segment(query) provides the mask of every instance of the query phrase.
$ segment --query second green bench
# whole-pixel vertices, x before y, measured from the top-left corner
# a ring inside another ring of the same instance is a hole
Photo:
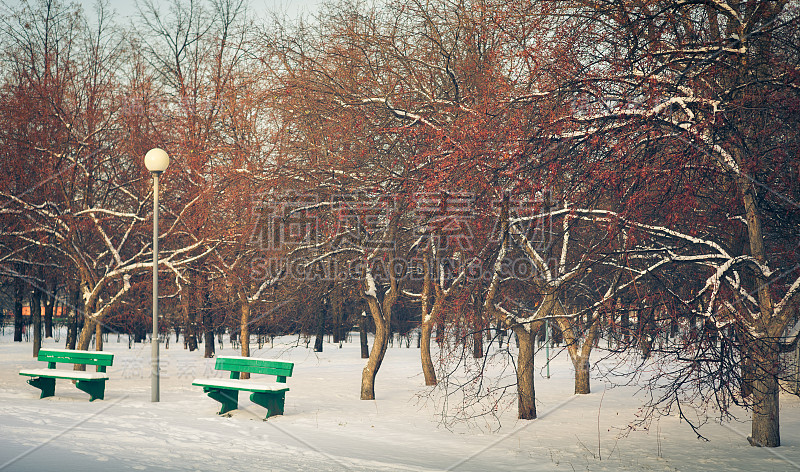
[[[239,391],[251,392],[250,398],[252,402],[267,408],[266,418],[284,413],[285,393],[289,389],[286,385],[286,378],[292,375],[294,363],[279,360],[244,357],[221,356],[216,358],[215,370],[230,371],[230,379],[218,378],[194,379],[193,385],[203,387],[204,392],[211,398],[221,403],[221,409],[218,414],[223,414],[238,408],[238,395]],[[241,372],[276,376],[276,382],[267,382],[260,379],[243,380],[239,378]]]

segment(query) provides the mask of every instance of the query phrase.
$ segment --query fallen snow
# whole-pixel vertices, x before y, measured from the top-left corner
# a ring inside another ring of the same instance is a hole
[[[295,362],[294,375],[288,379],[285,414],[263,422],[264,409],[242,397],[239,409],[226,416],[217,416],[219,405],[190,383],[197,377],[226,377],[214,371],[214,359],[202,359],[202,350],[190,353],[172,339],[168,350],[162,345],[161,403],[150,403],[150,346],[138,344],[128,350],[127,339],[111,335],[104,348],[116,355],[103,401],[88,402],[88,396],[64,379],[57,381],[55,398],[38,399],[38,390],[26,384],[19,371],[43,366],[33,358],[31,343],[12,343],[8,328],[0,338],[0,471],[60,470],[102,471],[133,470],[421,471],[444,470],[474,471],[673,470],[783,471],[800,469],[800,398],[788,395],[782,396],[781,431],[783,446],[776,449],[751,448],[745,440],[750,423],[708,424],[701,429],[711,442],[700,441],[676,416],[654,421],[650,429],[622,435],[642,401],[633,387],[610,389],[594,378],[591,395],[573,396],[572,364],[564,354],[551,362],[551,379],[536,376],[538,420],[516,421],[514,407],[501,412],[502,427],[497,431],[472,425],[449,430],[442,427],[434,405],[441,405],[441,399],[427,399],[417,348],[391,347],[376,379],[376,401],[359,401],[360,374],[365,361],[360,358],[358,340],[342,346],[326,343],[322,353],[314,353],[295,338],[278,338],[273,348],[252,346],[252,355]],[[238,355],[227,342],[217,355]],[[63,341],[44,340],[45,347],[63,347]],[[544,351],[536,359],[538,370],[544,366]]]

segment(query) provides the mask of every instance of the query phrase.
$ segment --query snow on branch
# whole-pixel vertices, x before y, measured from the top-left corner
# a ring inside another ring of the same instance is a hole
[[[365,292],[365,295],[372,298],[377,299],[377,290],[374,278],[369,270],[366,271],[365,282],[367,288]]]
[[[89,208],[75,213],[76,216],[81,216],[87,214],[93,216],[97,214],[102,214],[110,216],[122,218],[131,219],[142,222],[146,221],[146,219],[136,214],[114,211],[109,209],[101,208]]]
[[[397,108],[390,104],[388,98],[376,98],[364,98],[357,102],[347,103],[343,101],[339,101],[339,105],[346,107],[374,104],[382,105],[396,117],[405,120],[413,121],[412,125],[417,122],[422,123],[434,130],[439,130],[439,127],[432,123],[422,116],[402,109]]]
[[[342,248],[331,251],[314,258],[303,265],[304,269],[316,263],[324,260],[334,256],[338,254],[349,252],[355,252],[364,253],[360,248],[352,248],[348,247],[346,248]]]
[[[790,287],[787,292],[774,308],[774,313],[779,317],[788,319],[789,314],[792,310],[789,308],[793,305],[792,301],[797,297],[800,296],[800,277],[797,277]],[[800,326],[800,322],[798,322],[798,326],[794,327],[796,328]]]
[[[715,53],[724,52],[732,54],[739,54],[743,55],[747,53],[747,48],[743,46],[737,48],[733,48],[721,46],[717,47],[711,47],[692,49],[680,49],[663,52],[669,54],[700,54]]]
[[[549,267],[545,261],[538,252],[534,248],[532,244],[525,234],[519,229],[515,222],[509,222],[509,228],[511,233],[516,239],[520,240],[521,246],[523,250],[533,262],[542,275],[543,273],[547,281],[553,280],[553,277]]]
[[[719,11],[732,20],[739,22],[740,18],[738,13],[734,8],[729,5],[727,1],[721,0],[680,0],[674,4],[679,8],[683,6],[692,5],[707,5],[712,7]]]

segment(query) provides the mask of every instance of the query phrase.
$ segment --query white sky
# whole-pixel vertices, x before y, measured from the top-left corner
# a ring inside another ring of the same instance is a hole
[[[266,16],[270,11],[284,12],[290,17],[295,17],[301,14],[306,14],[313,13],[323,0],[248,0],[253,11],[260,16]],[[136,0],[109,0],[109,4],[119,17],[120,22],[124,23],[124,18],[133,16],[137,14]],[[84,10],[88,15],[92,15],[97,0],[73,0],[83,6]],[[6,3],[13,7],[22,2],[18,1],[11,0]]]

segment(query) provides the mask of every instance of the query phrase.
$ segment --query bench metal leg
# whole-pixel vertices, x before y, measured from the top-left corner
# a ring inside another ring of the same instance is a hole
[[[238,408],[238,390],[221,389],[215,388],[204,387],[204,392],[211,398],[221,403],[221,409],[218,414],[223,414]]]
[[[90,401],[93,401],[97,399],[104,399],[104,394],[105,380],[78,380],[76,383],[76,387],[90,395]]]
[[[40,398],[50,397],[54,396],[55,386],[55,378],[38,377],[27,380],[27,383],[41,390]]]
[[[284,414],[285,395],[285,391],[279,392],[255,392],[250,395],[251,401],[266,408],[267,412],[266,418],[273,416]]]

